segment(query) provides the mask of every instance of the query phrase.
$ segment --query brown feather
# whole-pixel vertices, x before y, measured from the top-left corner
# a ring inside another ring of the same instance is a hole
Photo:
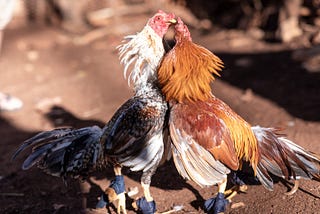
[[[180,19],[175,27],[176,31],[176,45],[163,59],[158,70],[158,78],[164,94],[167,100],[174,103],[171,112],[171,121],[175,127],[184,131],[203,147],[212,153],[215,158],[219,160],[233,170],[237,170],[241,164],[242,160],[249,161],[255,171],[259,159],[259,155],[255,136],[252,131],[250,125],[234,112],[224,103],[212,95],[210,83],[215,80],[214,75],[220,76],[219,73],[223,67],[223,63],[221,59],[205,48],[193,43],[188,30]]]
[[[213,74],[220,76],[219,73],[223,67],[223,61],[215,55],[205,48],[195,44],[186,39],[182,39],[164,58],[158,70],[158,75],[159,81],[162,87],[162,90],[165,95],[167,100],[176,100],[180,103],[186,101],[205,101],[211,97],[211,88],[210,83],[215,79]]]
[[[249,161],[255,171],[259,159],[259,155],[256,137],[255,136],[251,129],[251,125],[249,124],[242,118],[232,110],[229,106],[219,99],[214,97],[210,100],[211,108],[214,106],[214,111],[217,116],[224,121],[229,130],[232,139],[234,143],[234,145],[238,159],[241,160]]]
[[[174,147],[173,151],[175,163],[179,172],[187,178],[189,177],[201,184],[216,183],[222,178],[219,173],[225,171],[219,164],[221,163],[233,170],[239,169],[243,160],[249,162],[260,181],[268,189],[273,189],[273,183],[270,173],[286,179],[311,179],[320,180],[320,156],[308,151],[282,136],[278,135],[278,130],[270,128],[252,127],[223,102],[212,95],[210,84],[214,79],[213,74],[218,75],[223,66],[222,61],[208,50],[193,43],[189,31],[180,19],[175,27],[177,44],[164,58],[158,70],[158,77],[164,94],[171,105],[170,120],[170,130]],[[214,156],[213,160],[207,161],[210,154]],[[216,173],[213,177],[208,176],[208,172]],[[210,182],[211,178],[215,182]]]
[[[184,131],[203,147],[212,153],[216,159],[227,165],[230,169],[237,170],[239,167],[243,159],[250,162],[254,169],[256,168],[259,156],[257,149],[257,144],[256,139],[251,129],[250,125],[234,112],[224,103],[220,100],[212,96],[211,99],[204,102],[202,101],[176,104],[172,107],[170,120],[175,126],[177,128]]]
[[[277,176],[282,177],[286,179],[294,179],[294,180],[303,178],[306,179],[312,179],[320,181],[320,159],[319,155],[312,153],[297,145],[283,136],[279,134],[279,130],[272,128],[264,128],[257,126],[252,128],[255,135],[256,135],[260,156],[260,160],[258,166],[258,177],[261,182],[266,188],[271,189],[273,188],[273,182],[269,174],[269,172]]]

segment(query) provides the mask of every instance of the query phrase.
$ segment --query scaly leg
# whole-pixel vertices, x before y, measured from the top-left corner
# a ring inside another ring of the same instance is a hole
[[[233,186],[233,187],[229,189],[224,192],[225,195],[228,195],[226,199],[231,202],[231,199],[236,196],[239,192],[246,192],[248,187],[246,186],[248,185],[242,185],[240,186],[237,185]]]
[[[220,193],[224,193],[226,189],[227,183],[227,179],[225,179],[219,184],[218,185],[218,192]]]
[[[118,197],[119,201],[118,199],[117,212],[119,214],[122,212],[123,214],[127,214],[126,207],[126,197],[124,192],[118,195]]]
[[[114,172],[116,176],[119,175],[121,176],[122,174],[121,170],[122,172],[122,167],[119,165],[115,165],[114,168]]]
[[[143,174],[141,178],[141,185],[143,189],[144,195],[144,197],[140,198],[132,204],[135,209],[139,210],[144,214],[152,214],[156,212],[156,204],[152,197],[150,193],[150,188],[151,178],[153,174],[154,174],[156,170],[158,165],[156,164],[147,171],[145,172],[143,172]]]
[[[150,189],[150,184],[145,184],[142,182],[141,181],[141,185],[143,189],[144,195],[145,199],[146,197],[147,202],[149,202],[153,201],[153,197],[151,196]]]

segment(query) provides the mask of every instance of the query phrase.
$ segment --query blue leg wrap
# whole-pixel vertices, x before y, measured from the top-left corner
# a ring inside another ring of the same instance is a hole
[[[111,183],[109,187],[114,189],[117,195],[121,194],[121,193],[125,192],[125,188],[124,177],[121,175],[117,175],[115,179],[111,181]]]
[[[122,193],[125,192],[125,188],[124,177],[121,175],[117,175],[114,180],[112,180],[109,186],[109,187],[114,189],[117,195]],[[97,203],[96,208],[103,208],[107,206],[110,202],[109,203],[108,196],[104,193],[103,193],[100,198],[99,202]]]
[[[232,171],[231,174],[232,172],[231,182],[236,185],[240,186],[245,185],[244,181],[242,181],[240,176],[238,175],[237,171]]]
[[[108,196],[104,193],[103,193],[100,198],[100,199],[96,205],[96,208],[102,208],[106,207],[109,203]]]
[[[140,211],[144,214],[154,214],[156,211],[156,204],[154,200],[150,202],[146,202],[148,201],[144,198],[146,197],[141,197],[143,198],[138,199],[136,202],[137,205],[139,210]]]
[[[226,207],[229,202],[224,198],[224,194],[219,192],[217,196],[214,198],[208,199],[207,202],[206,200],[204,205],[205,211],[206,213],[211,214],[215,214],[223,212],[226,210]]]

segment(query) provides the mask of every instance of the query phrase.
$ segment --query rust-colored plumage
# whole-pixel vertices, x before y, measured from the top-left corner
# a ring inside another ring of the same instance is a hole
[[[230,132],[230,136],[233,141],[235,149],[236,155],[240,161],[240,165],[242,160],[249,161],[255,170],[257,165],[259,156],[258,155],[257,142],[253,132],[252,133],[251,126],[246,121],[233,111],[230,107],[220,100],[216,98],[213,98],[206,102],[211,104],[211,108],[217,116],[222,119],[228,128],[229,132]]]
[[[171,138],[173,143],[173,155],[175,164],[180,174],[184,177],[190,179],[203,186],[207,185],[218,184],[220,191],[224,191],[223,183],[226,182],[226,175],[232,170],[239,170],[243,161],[248,161],[251,165],[260,182],[269,190],[274,189],[271,174],[288,179],[320,179],[320,160],[319,156],[302,148],[286,138],[277,134],[277,130],[272,128],[265,128],[257,126],[253,127],[238,115],[226,104],[212,95],[210,83],[215,79],[213,74],[218,75],[223,66],[222,61],[208,50],[192,42],[189,31],[182,21],[178,20],[176,27],[176,45],[164,58],[158,70],[158,76],[162,91],[170,105],[170,117],[169,121]]]
[[[213,74],[220,76],[218,72],[223,68],[223,64],[222,60],[205,48],[192,42],[189,32],[185,25],[177,26],[176,36],[175,36],[177,43],[173,49],[165,56],[158,70],[158,76],[162,91],[165,95],[168,101],[177,101],[176,111],[172,112],[175,117],[182,116],[181,121],[188,121],[192,122],[192,129],[188,134],[194,137],[199,144],[210,151],[215,157],[233,170],[237,170],[241,164],[242,159],[249,161],[255,170],[258,161],[257,142],[250,125],[246,122],[228,106],[220,100],[214,97],[211,92],[211,87],[210,83],[215,80]],[[197,120],[197,118],[206,115],[201,120]],[[183,122],[181,125],[186,126]]]
[[[165,95],[167,100],[176,100],[181,103],[187,100],[190,101],[205,101],[211,97],[211,90],[210,83],[215,79],[213,74],[220,76],[218,72],[223,68],[223,62],[215,55],[205,48],[195,44],[190,40],[184,38],[182,34],[177,34],[176,38],[180,41],[167,55],[163,60],[158,71],[158,75],[159,81],[162,86],[162,90]]]
[[[215,159],[219,160],[231,169],[236,170],[241,166],[241,161],[244,160],[249,161],[255,170],[258,161],[257,142],[250,125],[246,122],[228,106],[220,100],[212,96],[211,98],[203,101],[180,103],[175,104],[171,111],[171,121],[177,129],[183,130],[198,143],[214,155]]]

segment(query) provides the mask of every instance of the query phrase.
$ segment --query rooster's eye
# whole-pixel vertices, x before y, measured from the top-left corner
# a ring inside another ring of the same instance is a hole
[[[161,19],[160,15],[159,17],[158,15],[156,18],[157,21],[160,21]]]

